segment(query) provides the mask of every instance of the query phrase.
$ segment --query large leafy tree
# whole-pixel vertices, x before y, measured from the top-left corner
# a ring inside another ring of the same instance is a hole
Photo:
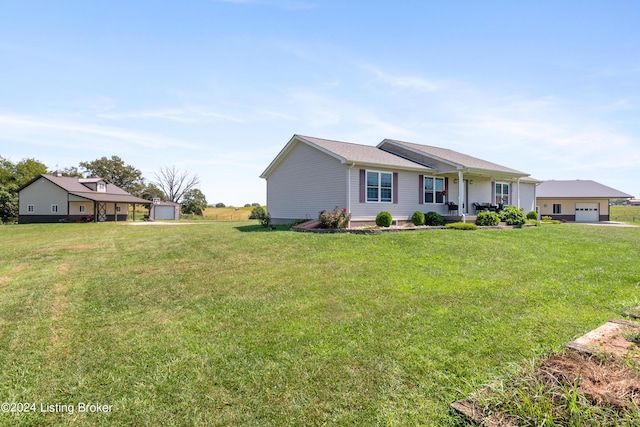
[[[155,183],[164,193],[169,201],[180,203],[186,193],[194,189],[199,184],[199,180],[198,176],[188,171],[178,171],[174,165],[172,168],[167,167],[161,168],[159,172],[155,174],[156,179]]]
[[[199,189],[195,188],[184,194],[182,204],[182,213],[189,214],[202,215],[207,206],[207,203],[205,195]]]
[[[0,186],[0,222],[5,223],[13,222],[17,219],[19,210],[18,209],[18,197],[17,186],[13,184],[6,186]]]
[[[149,200],[153,200],[154,198],[158,198],[162,200],[166,199],[164,192],[153,183],[148,183],[150,184],[146,184],[143,190],[140,195],[140,197]]]
[[[134,195],[140,195],[145,186],[141,171],[130,165],[126,165],[120,157],[116,156],[111,156],[111,158],[104,157],[90,162],[79,162],[80,167],[84,169],[84,173],[85,177],[95,176],[103,178],[115,185]]]
[[[18,214],[18,189],[25,184],[38,175],[46,173],[47,169],[46,165],[32,158],[22,160],[15,164],[7,159],[0,157],[0,221],[4,223],[16,221]]]
[[[47,166],[41,162],[32,158],[24,159],[15,164],[4,158],[0,157],[0,186],[4,186],[12,184],[19,187],[25,184],[38,175],[47,173]]]
[[[84,177],[77,167],[73,166],[72,166],[64,168],[59,172],[61,172],[63,176],[79,178],[80,178]]]

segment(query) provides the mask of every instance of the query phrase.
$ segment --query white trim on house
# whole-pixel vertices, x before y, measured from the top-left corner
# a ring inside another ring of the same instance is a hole
[[[495,182],[505,183],[509,195],[509,203],[517,202],[518,206],[530,210],[535,210],[535,186],[538,181],[528,177],[525,173],[449,150],[385,140],[375,147],[303,136],[294,135],[260,176],[267,180],[267,210],[274,223],[285,223],[295,219],[315,219],[321,211],[331,210],[336,207],[345,208],[351,213],[351,221],[372,221],[381,210],[389,211],[394,218],[402,221],[409,220],[414,210],[435,211],[445,216],[451,215],[447,202],[458,202],[457,215],[474,212],[470,208],[474,202],[494,204]],[[380,201],[380,190],[378,186],[377,200],[373,201],[368,198],[366,181],[368,172],[384,173],[392,176],[392,201]],[[443,189],[433,188],[434,203],[429,203],[429,196],[425,197],[425,179],[440,182]],[[437,192],[447,190],[446,196],[439,200]]]
[[[374,170],[365,169],[366,183],[366,203],[393,203],[393,173],[391,172]],[[370,174],[375,174],[377,177],[375,186],[371,185],[370,180]],[[388,187],[386,184],[383,188],[383,176],[389,176]],[[370,195],[370,189],[374,189],[375,187],[376,193],[375,201]],[[388,191],[389,197],[383,197],[383,191]]]

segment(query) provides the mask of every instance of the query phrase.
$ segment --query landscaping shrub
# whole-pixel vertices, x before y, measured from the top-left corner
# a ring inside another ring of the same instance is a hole
[[[425,214],[425,222],[424,220],[425,225],[432,226],[441,226],[445,224],[445,221],[443,216],[435,212],[432,211]]]
[[[533,211],[531,211],[526,214],[526,218],[532,220],[536,220],[538,219],[538,215],[537,212]]]
[[[340,209],[336,206],[334,210],[330,212],[322,211],[319,216],[319,220],[320,222],[319,227],[325,229],[330,229],[347,228],[352,214],[347,214],[346,209]]]
[[[271,218],[269,213],[266,213],[265,215],[259,218],[259,221],[260,223],[263,227],[270,228],[271,224]]]
[[[475,224],[478,226],[497,226],[500,222],[500,216],[495,212],[486,211],[482,211],[477,214],[477,218]]]
[[[249,219],[260,219],[266,216],[266,212],[264,208],[261,206],[257,206],[253,208],[249,217]]]
[[[476,224],[472,223],[455,222],[453,223],[446,224],[446,228],[448,229],[465,230],[476,230],[477,228]]]
[[[514,206],[509,206],[502,210],[499,215],[501,220],[508,225],[522,225],[526,222],[526,218],[523,209],[519,209]]]
[[[424,225],[425,223],[425,214],[420,211],[415,211],[412,216],[411,220],[413,224],[417,226]]]
[[[390,213],[385,211],[381,211],[376,217],[376,225],[380,226],[381,227],[388,227],[391,225],[392,221],[392,217]]]

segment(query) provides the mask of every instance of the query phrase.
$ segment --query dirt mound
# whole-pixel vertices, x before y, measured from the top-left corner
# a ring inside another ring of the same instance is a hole
[[[542,382],[550,387],[572,385],[577,387],[578,392],[588,397],[596,405],[605,405],[626,408],[640,405],[640,372],[636,369],[630,367],[620,361],[604,357],[571,351],[567,351],[550,357],[542,362],[536,370],[536,374]]]

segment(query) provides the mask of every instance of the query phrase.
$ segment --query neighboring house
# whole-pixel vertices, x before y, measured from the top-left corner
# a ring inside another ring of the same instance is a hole
[[[82,178],[66,177],[57,172],[53,175],[42,174],[36,177],[19,189],[19,223],[42,223],[88,221],[126,221],[128,217],[128,209],[130,204],[150,204],[150,201],[136,197],[116,186],[101,178]]]
[[[554,219],[581,222],[587,222],[608,221],[610,217],[609,204],[610,199],[630,198],[633,196],[591,180],[551,180],[540,183],[537,190],[537,202],[538,210],[541,216],[549,216]]]
[[[447,149],[386,139],[375,147],[298,135],[294,135],[261,175],[267,182],[267,209],[274,223],[286,223],[296,219],[316,219],[322,210],[328,211],[338,207],[351,213],[351,223],[372,223],[379,212],[388,210],[398,222],[409,221],[414,211],[437,212],[451,220],[460,220],[470,215],[475,217],[476,211],[510,205],[521,207],[527,212],[535,209],[536,181],[526,173]]]
[[[181,215],[181,204],[169,201],[164,201],[154,200],[150,207],[150,211],[149,216],[150,220],[176,220],[180,219]]]

